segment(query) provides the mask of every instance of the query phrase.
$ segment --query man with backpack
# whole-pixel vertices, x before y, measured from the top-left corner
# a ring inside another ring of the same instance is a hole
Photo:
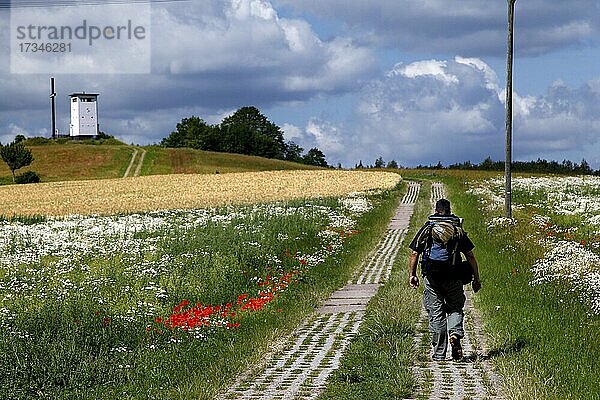
[[[462,359],[463,353],[460,341],[465,336],[463,327],[465,296],[462,285],[472,282],[473,291],[477,292],[481,287],[477,262],[473,252],[474,245],[462,228],[462,220],[451,213],[450,201],[442,199],[435,204],[435,212],[418,232],[409,246],[412,251],[409,265],[410,285],[414,288],[419,287],[419,279],[416,272],[419,256],[421,256],[421,267],[424,284],[423,304],[429,316],[429,328],[432,336],[433,356],[434,361],[445,361],[449,338],[452,351],[452,359],[457,361]],[[466,261],[462,260],[461,253],[466,257]]]

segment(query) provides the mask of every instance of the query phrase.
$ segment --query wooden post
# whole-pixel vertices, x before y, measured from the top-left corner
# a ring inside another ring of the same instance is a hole
[[[511,177],[512,155],[512,78],[513,56],[513,36],[514,18],[515,0],[508,0],[508,38],[507,61],[507,73],[506,96],[506,136],[505,159],[505,214],[506,218],[512,218],[512,186]]]

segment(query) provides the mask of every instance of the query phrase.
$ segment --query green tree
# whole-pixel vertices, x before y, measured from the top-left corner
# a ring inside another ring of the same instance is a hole
[[[31,150],[27,149],[21,142],[13,142],[13,143],[0,147],[0,155],[4,162],[6,162],[8,166],[11,171],[13,178],[13,183],[15,180],[15,172],[16,170],[29,165],[33,162],[34,159]]]
[[[172,147],[176,148],[185,147],[204,150],[217,151],[222,151],[218,128],[207,124],[204,120],[196,116],[193,116],[189,118],[185,118],[176,126],[176,130],[172,132],[169,136],[161,141],[161,146],[166,147]]]
[[[582,159],[581,164],[577,167],[575,169],[576,172],[580,174],[591,174],[592,172],[588,162],[584,159]]]
[[[323,167],[327,167],[328,165],[326,161],[325,156],[318,148],[311,148],[303,158],[304,158],[304,163],[309,165],[313,165]]]
[[[388,161],[387,168],[392,169],[398,169],[399,167],[396,161],[394,160]]]
[[[494,162],[490,156],[488,156],[480,165],[480,169],[485,170],[493,170],[494,164]]]
[[[385,164],[384,165],[384,161],[382,157],[378,157],[380,158],[376,159],[374,166],[374,168],[383,168]]]
[[[15,143],[19,143],[24,141],[28,139],[23,135],[22,134],[18,134],[17,136],[16,134],[14,141]]]
[[[99,131],[98,136],[97,134],[96,139],[114,139],[114,136],[101,131]]]
[[[269,158],[285,159],[286,145],[284,141],[283,133],[279,127],[267,119],[256,107],[249,106],[240,108],[232,115],[224,119],[220,125],[223,142],[223,151],[235,153],[254,155]]]
[[[269,158],[273,158],[313,165],[328,166],[322,153],[316,147],[308,154],[302,156],[304,149],[294,142],[284,142],[283,132],[277,125],[269,121],[255,106],[241,107],[232,115],[224,119],[219,126],[209,125],[201,118],[194,116],[182,119],[168,137],[162,139],[160,145],[164,147],[185,147],[206,150],[259,156]]]
[[[303,162],[302,152],[303,154],[304,149],[292,141],[291,141],[286,144],[286,146],[284,152],[284,160],[301,163]]]
[[[573,164],[573,162],[569,160],[563,159],[562,164],[563,169],[568,172],[572,171],[574,167]]]

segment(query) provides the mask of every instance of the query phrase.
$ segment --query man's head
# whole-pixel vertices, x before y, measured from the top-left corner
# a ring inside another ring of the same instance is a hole
[[[446,199],[441,199],[436,202],[435,209],[435,213],[443,215],[447,215],[451,214],[451,209],[450,202]]]

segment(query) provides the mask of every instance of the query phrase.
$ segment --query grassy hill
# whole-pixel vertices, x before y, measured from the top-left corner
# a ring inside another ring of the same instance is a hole
[[[147,151],[140,175],[153,175],[183,173],[194,173],[207,174],[237,172],[276,170],[315,169],[314,167],[278,160],[235,154],[209,152],[191,149],[169,149],[156,146],[136,147],[123,144],[90,144],[83,142],[69,142],[61,144],[26,145],[33,153],[34,161],[30,166],[17,170],[18,174],[30,170],[38,172],[43,182],[94,179],[106,179],[123,177],[135,149]],[[12,184],[12,176],[6,164],[0,160],[0,184]]]
[[[140,175],[173,174],[188,173],[213,174],[217,171],[221,173],[279,170],[316,169],[320,168],[285,161],[260,157],[226,153],[212,152],[190,149],[182,149],[164,148],[156,146],[143,147],[148,151]]]

